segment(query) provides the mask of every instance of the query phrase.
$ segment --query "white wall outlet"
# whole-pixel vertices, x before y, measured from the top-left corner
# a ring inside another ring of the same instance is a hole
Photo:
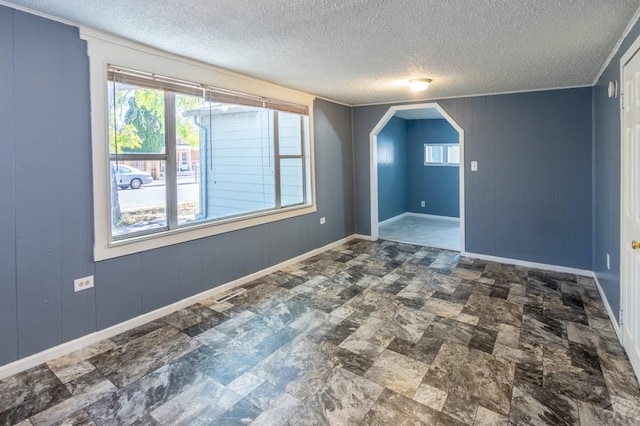
[[[471,161],[471,171],[478,171],[478,162],[476,161]]]
[[[74,292],[76,292],[88,289],[94,287],[94,276],[92,275],[90,276],[89,276],[77,279],[74,280]]]
[[[425,201],[421,201],[421,207],[425,207]]]
[[[325,217],[321,217],[320,219],[320,223],[321,225],[326,223],[326,219]]]
[[[606,264],[607,270],[610,270],[610,256],[608,252],[606,255]]]

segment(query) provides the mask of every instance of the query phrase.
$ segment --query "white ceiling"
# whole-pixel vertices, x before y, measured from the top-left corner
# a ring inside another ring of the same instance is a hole
[[[80,24],[86,25],[164,50],[351,105],[591,85],[640,5],[639,0],[252,0],[14,0],[11,3]],[[428,76],[434,80],[427,92],[415,95],[408,90],[406,79]]]

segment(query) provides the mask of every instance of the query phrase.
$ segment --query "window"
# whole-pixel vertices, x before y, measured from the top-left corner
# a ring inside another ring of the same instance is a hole
[[[81,26],[80,35],[87,42],[90,70],[90,98],[93,189],[94,260],[98,261],[150,250],[316,212],[312,112],[314,96],[167,53]]]
[[[222,90],[198,84],[109,65],[108,76],[109,153],[111,180],[110,200],[111,214],[111,241],[116,242],[205,224],[210,225],[312,204],[309,183],[309,120],[307,107]],[[197,159],[197,166],[191,170],[189,154]]]
[[[424,144],[425,152],[425,157],[424,164],[432,166],[436,165],[445,166],[458,166],[460,162],[460,153],[458,144]]]
[[[447,146],[447,162],[448,164],[452,164],[459,165],[460,161],[460,152],[459,145],[453,145],[451,146]]]

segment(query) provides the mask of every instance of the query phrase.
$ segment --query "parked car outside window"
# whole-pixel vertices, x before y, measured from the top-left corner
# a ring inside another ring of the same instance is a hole
[[[139,189],[142,185],[151,183],[153,180],[150,173],[142,171],[131,166],[117,165],[114,169],[117,184],[119,188],[124,189],[130,187],[133,189]]]

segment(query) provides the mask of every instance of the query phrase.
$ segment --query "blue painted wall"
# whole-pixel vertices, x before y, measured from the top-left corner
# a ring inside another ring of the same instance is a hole
[[[451,217],[460,217],[459,167],[451,166],[424,166],[424,144],[433,144],[440,143],[455,144],[459,143],[459,137],[457,131],[445,119],[431,119],[427,120],[407,120],[408,166],[408,179],[409,185],[408,208],[409,212]],[[425,207],[421,208],[421,201],[425,201]]]
[[[621,121],[619,99],[610,99],[607,95],[608,82],[612,80],[620,80],[620,60],[622,56],[640,34],[640,23],[636,22],[631,31],[593,89],[593,239],[593,268],[610,304],[613,313],[618,317],[620,305],[620,208],[621,144],[620,125]],[[610,271],[606,266],[606,253],[610,254]]]
[[[378,135],[377,147],[378,163],[378,220],[383,221],[401,214],[407,212],[408,181],[407,136],[406,121],[397,117],[392,117]]]
[[[592,169],[592,116],[591,87],[528,93],[436,100],[465,131],[466,250],[470,252],[591,270],[592,265],[592,198],[591,191]],[[369,161],[369,133],[392,105],[379,105],[354,108],[354,138],[356,233],[370,234]],[[478,161],[480,170],[471,173],[468,163],[473,160]]]
[[[14,101],[14,62],[13,51],[14,29],[13,15],[8,9],[0,7],[0,76],[0,94],[0,146],[4,162],[4,167],[0,167],[0,178],[3,183],[0,187],[0,241],[0,296],[0,365],[16,358],[17,348],[16,256],[16,220],[15,209],[16,205],[15,180],[15,138],[13,105]]]
[[[93,233],[91,156],[88,59],[85,45],[75,28],[0,6],[0,147],[4,163],[0,170],[0,358],[1,365],[126,320],[304,253],[354,233],[352,120],[350,108],[319,100],[314,103],[314,122],[317,213],[96,263],[92,261]],[[73,279],[95,273],[95,288],[73,294]],[[326,216],[326,225],[319,225],[320,216]]]
[[[4,161],[0,171],[0,335],[0,365],[128,319],[324,245],[355,232],[369,235],[369,133],[390,105],[350,108],[318,100],[314,106],[318,213],[97,263],[92,262],[93,230],[88,65],[85,43],[79,39],[77,29],[0,6],[0,147]],[[619,78],[619,52],[594,88],[589,88],[441,100],[440,105],[466,130],[466,237],[467,251],[595,270],[615,314],[619,306],[619,256],[620,114],[617,101],[606,98],[606,82]],[[72,292],[72,279],[95,273],[96,288],[79,293]],[[619,51],[624,52],[640,32],[638,23]],[[479,172],[470,173],[470,160],[479,161]],[[611,271],[606,270],[604,253],[611,253]],[[327,216],[327,225],[318,226],[320,216]]]

